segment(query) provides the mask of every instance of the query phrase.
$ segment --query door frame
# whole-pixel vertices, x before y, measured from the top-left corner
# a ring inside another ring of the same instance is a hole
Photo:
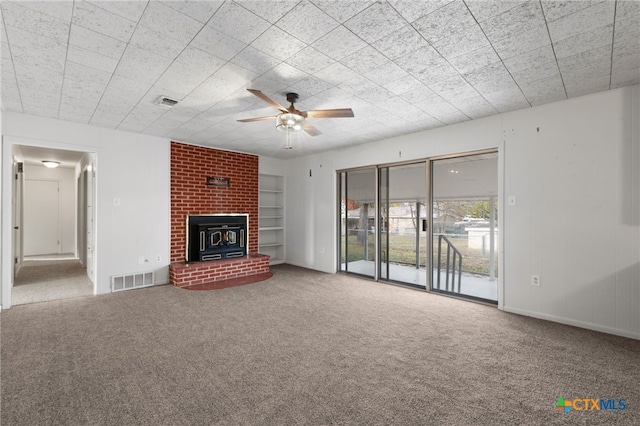
[[[80,152],[85,153],[88,157],[93,169],[93,222],[94,240],[93,277],[89,277],[93,283],[93,293],[97,294],[98,253],[97,246],[98,241],[97,188],[97,181],[96,170],[98,159],[98,153],[96,147],[65,144],[19,137],[2,135],[1,157],[2,165],[0,169],[1,177],[1,192],[0,203],[2,210],[12,214],[3,215],[0,219],[0,297],[0,310],[7,309],[12,306],[12,292],[14,280],[16,248],[15,239],[20,238],[23,230],[18,230],[17,236],[14,232],[14,198],[17,191],[15,175],[17,170],[18,158],[14,152],[14,147],[28,146]]]

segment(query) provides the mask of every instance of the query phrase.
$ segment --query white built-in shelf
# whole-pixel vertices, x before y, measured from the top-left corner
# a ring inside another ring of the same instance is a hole
[[[260,247],[278,247],[283,246],[283,243],[270,243],[266,244],[261,244]]]
[[[285,250],[284,243],[285,239],[284,216],[284,177],[282,176],[259,174],[259,223],[258,227],[259,231],[259,252],[270,256],[270,264],[274,264],[285,263]]]

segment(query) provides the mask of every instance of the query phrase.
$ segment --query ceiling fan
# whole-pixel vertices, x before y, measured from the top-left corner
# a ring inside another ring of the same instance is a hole
[[[300,96],[296,93],[287,93],[286,98],[290,105],[287,109],[267,96],[259,90],[253,89],[246,89],[251,93],[280,111],[280,114],[273,116],[260,117],[236,120],[240,122],[251,122],[268,120],[276,118],[276,129],[287,133],[287,148],[291,148],[289,136],[291,132],[297,132],[303,130],[311,136],[316,136],[322,133],[305,119],[308,118],[326,118],[355,117],[351,108],[318,110],[300,111],[295,108],[294,104]]]

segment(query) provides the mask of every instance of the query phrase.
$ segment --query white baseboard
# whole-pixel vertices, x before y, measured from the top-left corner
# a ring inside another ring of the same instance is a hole
[[[288,260],[284,262],[289,265],[296,266],[302,268],[316,271],[331,274],[335,274],[336,272],[335,267],[334,270],[329,271],[325,270],[319,269],[313,266],[299,263],[298,262],[290,261],[289,262]]]
[[[591,323],[575,320],[568,318],[551,315],[507,306],[503,306],[503,311],[522,315],[559,323],[605,333],[640,340],[640,333]]]

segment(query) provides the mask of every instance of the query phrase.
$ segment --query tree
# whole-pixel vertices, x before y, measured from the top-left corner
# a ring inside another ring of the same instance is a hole
[[[470,217],[479,218],[489,219],[490,215],[490,204],[488,200],[480,201],[476,202],[470,207],[468,211]]]
[[[359,221],[358,230],[359,228],[358,239],[359,243],[364,246],[367,242],[368,224],[368,211],[369,203],[363,203],[360,207]]]

